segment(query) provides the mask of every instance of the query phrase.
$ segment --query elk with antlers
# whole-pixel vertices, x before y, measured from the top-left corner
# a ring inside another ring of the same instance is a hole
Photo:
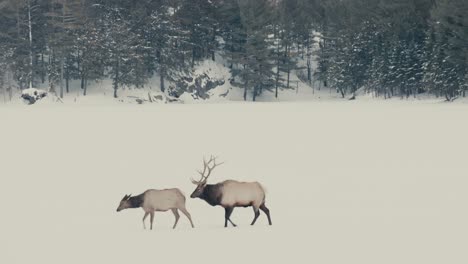
[[[241,182],[233,180],[228,180],[215,184],[207,184],[208,178],[215,167],[223,163],[216,163],[216,158],[212,156],[209,161],[203,160],[204,166],[203,171],[198,171],[201,177],[198,181],[191,179],[193,184],[197,185],[195,191],[191,194],[191,198],[199,198],[206,201],[210,205],[215,206],[219,205],[225,208],[225,228],[228,224],[228,220],[235,228],[236,225],[231,221],[230,217],[235,207],[247,207],[252,206],[254,211],[254,218],[251,225],[254,225],[260,214],[259,209],[265,213],[268,219],[269,225],[272,225],[269,209],[265,206],[265,192],[262,186],[257,182]]]

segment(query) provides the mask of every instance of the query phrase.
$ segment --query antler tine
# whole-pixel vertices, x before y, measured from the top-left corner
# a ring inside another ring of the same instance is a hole
[[[213,169],[218,166],[224,163],[225,162],[217,163],[216,162],[216,157],[212,155],[211,155],[209,160],[207,161],[205,157],[203,159],[203,164],[204,166],[203,171],[199,170],[197,170],[201,177],[200,180],[197,181],[192,178],[191,179],[192,183],[198,185],[201,183],[206,181],[210,175]],[[209,165],[212,164],[212,166]]]
[[[209,168],[209,166],[212,162],[215,163],[216,163],[216,158],[218,158],[212,155],[210,155],[210,158],[208,162],[206,162],[206,166],[208,166]]]
[[[203,178],[205,176],[206,168],[207,168],[209,164],[209,160],[207,163],[205,158],[204,156],[203,160],[204,166],[203,172],[201,174]]]
[[[208,177],[211,173],[214,168],[224,163],[225,162],[218,163],[217,165],[216,160],[217,157],[211,156],[209,163],[213,162],[213,166],[211,167],[207,166],[208,168],[208,174],[204,177],[207,178],[208,178]]]
[[[203,157],[203,164],[204,166],[203,171],[199,170],[196,171],[200,174],[201,177],[200,180],[197,181],[192,178],[191,179],[192,183],[197,185],[201,183],[205,180],[206,180],[206,176],[205,175],[208,165],[210,161],[207,162],[205,157]]]
[[[201,182],[199,181],[197,181],[192,178],[191,177],[191,182],[196,185],[197,185]]]

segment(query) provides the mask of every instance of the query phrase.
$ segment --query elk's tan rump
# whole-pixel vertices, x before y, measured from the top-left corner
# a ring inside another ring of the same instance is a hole
[[[233,180],[227,180],[222,182],[223,190],[223,197],[222,195],[221,205],[229,207],[248,206],[253,206],[254,208],[258,208],[264,203],[265,199],[265,193],[263,187],[257,182],[241,182]]]

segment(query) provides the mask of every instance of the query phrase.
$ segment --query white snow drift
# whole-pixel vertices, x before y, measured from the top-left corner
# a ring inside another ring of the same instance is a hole
[[[16,264],[169,263],[356,263],[363,264],[467,263],[467,178],[468,164],[466,160],[468,127],[466,121],[468,105],[450,104],[352,101],[354,102],[190,104],[107,105],[83,107],[67,104],[4,107],[0,109],[0,192],[2,197],[0,224],[0,263]],[[174,219],[172,213],[156,213],[154,231],[142,230],[142,209],[115,212],[123,195],[129,193],[138,194],[147,189],[180,188],[187,196],[195,189],[190,180],[202,166],[202,156],[216,154],[224,162],[210,178],[210,182],[232,179],[243,181],[260,181],[265,187],[274,226],[268,226],[265,215],[261,214],[255,226],[248,226],[253,217],[252,209],[235,208],[232,218],[238,228],[224,228],[224,211],[219,207],[212,207],[200,200],[187,198],[187,207],[197,228],[192,229],[188,220],[182,217],[176,230],[172,230]]]

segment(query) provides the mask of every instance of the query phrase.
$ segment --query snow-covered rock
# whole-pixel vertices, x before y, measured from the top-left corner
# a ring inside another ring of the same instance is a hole
[[[48,93],[44,90],[33,88],[30,88],[23,90],[21,96],[24,100],[26,102],[29,104],[33,104],[37,101],[47,96]]]
[[[189,94],[192,100],[196,100],[201,99],[205,100],[210,98],[213,94],[210,92],[217,88],[226,84],[226,80],[230,77],[229,69],[218,63],[210,60],[206,60],[198,64],[190,75],[179,79],[180,80],[175,81],[173,85],[169,86],[169,95],[177,98],[181,97],[184,93]]]
[[[213,89],[224,84],[226,82],[222,79],[219,79],[212,77],[205,73],[197,76],[184,78],[180,80],[175,83],[175,87],[170,87],[170,91],[171,95],[175,97],[179,97],[185,92],[191,94],[197,98],[194,99],[207,99],[210,97],[208,92]]]
[[[159,103],[163,104],[170,103],[184,103],[181,99],[170,96],[165,94],[161,92],[148,92],[147,96],[146,97],[140,96],[130,95],[132,96],[127,96],[129,102],[135,102],[139,104],[150,103]],[[120,101],[124,102],[124,99]]]

